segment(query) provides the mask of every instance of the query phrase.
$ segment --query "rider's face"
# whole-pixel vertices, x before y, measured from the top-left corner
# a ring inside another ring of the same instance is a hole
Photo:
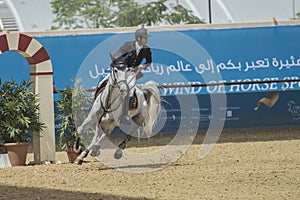
[[[139,44],[139,45],[146,46],[146,45],[148,41],[148,37],[143,37],[139,38],[139,42],[138,40]]]

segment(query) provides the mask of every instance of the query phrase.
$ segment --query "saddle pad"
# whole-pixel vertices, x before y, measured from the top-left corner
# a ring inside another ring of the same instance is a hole
[[[94,96],[94,101],[104,89],[107,84],[108,80],[104,81],[100,86],[97,86]]]

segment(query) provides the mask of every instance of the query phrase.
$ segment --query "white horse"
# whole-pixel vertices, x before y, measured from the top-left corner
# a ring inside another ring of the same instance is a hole
[[[113,131],[116,126],[120,125],[120,121],[123,111],[123,99],[129,93],[128,89],[126,72],[131,69],[126,66],[125,58],[121,57],[117,59],[112,58],[111,71],[106,84],[104,88],[96,98],[90,111],[88,116],[77,130],[77,136],[74,145],[75,152],[80,152],[80,136],[85,128],[94,124],[96,124],[96,131],[91,143],[80,155],[74,163],[82,164],[83,160],[91,150],[91,155],[95,157],[99,155],[101,144],[105,136],[107,136]],[[135,91],[137,99],[137,105],[135,109],[131,109],[129,113],[132,122],[131,127],[124,140],[119,145],[117,150],[114,155],[116,159],[121,158],[123,150],[126,146],[127,142],[130,141],[132,134],[136,133],[140,126],[143,126],[146,134],[149,137],[152,133],[153,128],[159,114],[161,107],[161,101],[158,88],[155,82],[149,81],[140,88],[136,87]]]

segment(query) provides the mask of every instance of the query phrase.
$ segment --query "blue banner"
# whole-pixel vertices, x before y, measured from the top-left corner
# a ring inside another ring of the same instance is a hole
[[[173,102],[172,97],[180,95],[187,99],[191,95],[197,95],[199,102],[199,108],[190,108],[201,112],[200,121],[200,127],[207,127],[211,118],[212,113],[210,100],[212,95],[226,94],[227,106],[218,108],[225,111],[226,116],[222,119],[227,127],[282,125],[297,125],[300,118],[299,104],[299,95],[300,81],[291,81],[300,79],[300,25],[291,25],[289,26],[278,26],[235,28],[191,30],[177,30],[152,31],[148,44],[152,49],[153,63],[143,71],[144,77],[138,80],[138,84],[142,84],[149,80],[154,80],[160,85],[207,84],[287,80],[290,82],[280,82],[249,84],[218,85],[195,87],[177,87],[160,89],[162,96],[169,102]],[[109,71],[110,58],[109,53],[114,53],[125,41],[134,40],[134,34],[130,32],[123,33],[67,35],[68,36],[39,36],[33,37],[44,46],[50,57],[53,65],[54,81],[57,89],[62,90],[68,85],[72,85],[72,78],[81,78],[85,88],[93,88]],[[7,81],[11,76],[18,80],[29,78],[29,66],[25,59],[16,52],[6,52],[0,56],[0,78]],[[262,106],[257,110],[254,109],[260,99],[267,98],[270,91],[279,91],[279,100],[274,105]],[[164,106],[167,111],[165,118],[169,122],[178,120],[178,114],[175,108],[168,108],[168,104]],[[173,126],[165,126],[166,131]]]
[[[144,71],[145,76],[141,83],[149,79],[154,80],[161,85],[180,84],[216,83],[221,82],[237,82],[299,79],[300,53],[299,38],[300,26],[283,26],[261,27],[201,30],[167,31],[153,31],[148,44],[152,48],[153,62],[151,66]],[[126,41],[134,39],[133,33],[120,33],[116,34],[102,34],[35,37],[46,49],[52,61],[54,74],[54,80],[58,89],[63,89],[67,84],[71,84],[71,79],[78,76],[82,77],[88,83],[85,87],[92,87],[107,73],[106,69],[109,65],[110,61],[109,53],[115,52]],[[223,92],[229,93],[250,92],[261,92],[273,90],[296,90],[300,88],[298,82],[268,83],[256,85],[234,85],[227,87],[218,86],[203,88],[179,90],[166,89],[163,94],[207,94]],[[0,56],[1,78],[9,78],[10,74],[16,71],[23,72],[18,74],[27,75],[29,70],[26,61],[14,52],[7,52]]]
[[[299,26],[276,26],[272,27],[238,28],[228,29],[197,30],[175,31],[159,31],[151,33],[148,45],[152,48],[153,58],[153,64],[144,71],[144,78],[138,82],[143,83],[149,80],[154,80],[161,85],[186,84],[210,84],[226,82],[240,82],[290,80],[299,79],[300,49],[297,40],[300,30]],[[40,37],[36,38],[46,47],[53,62],[55,82],[58,88],[64,88],[66,80],[76,77],[81,77],[88,88],[95,86],[99,80],[106,75],[110,60],[109,54],[116,51],[124,41],[133,40],[133,33],[120,33],[116,34],[82,35],[49,37]],[[298,82],[275,83],[246,85],[215,86],[192,88],[169,88],[162,91],[163,95],[196,94],[234,93],[247,92],[263,92],[275,90],[298,90],[300,85]]]

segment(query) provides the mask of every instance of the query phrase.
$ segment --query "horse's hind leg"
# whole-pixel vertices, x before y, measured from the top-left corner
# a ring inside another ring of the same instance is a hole
[[[126,138],[120,143],[118,147],[123,150],[126,148],[126,144],[131,140],[131,136],[127,134],[126,133]]]
[[[131,140],[131,135],[137,131],[139,127],[140,126],[134,123],[133,122],[130,130],[126,135],[124,140],[119,144],[118,148],[115,153],[114,156],[116,159],[120,159],[121,158],[123,154],[123,150],[126,148],[126,144]]]
[[[127,134],[126,133],[126,138],[118,145],[118,149],[115,151],[114,158],[116,159],[120,159],[122,157],[123,153],[123,151],[126,147],[127,141],[128,143],[131,139],[131,136]]]

